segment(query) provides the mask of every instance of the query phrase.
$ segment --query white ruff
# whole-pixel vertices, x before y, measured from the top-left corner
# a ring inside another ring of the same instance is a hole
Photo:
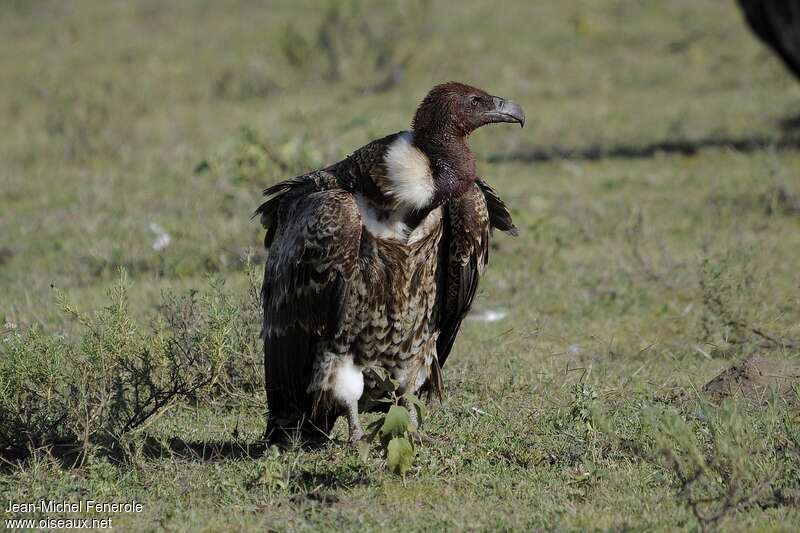
[[[434,183],[429,160],[425,154],[412,144],[413,134],[409,132],[403,132],[389,147],[385,157],[385,162],[390,189],[389,194],[399,203],[415,209],[420,209],[429,205],[434,193]]]
[[[333,395],[335,399],[342,403],[346,404],[357,403],[363,393],[364,385],[363,375],[360,367],[354,365],[351,357],[348,357],[336,367],[334,378]]]

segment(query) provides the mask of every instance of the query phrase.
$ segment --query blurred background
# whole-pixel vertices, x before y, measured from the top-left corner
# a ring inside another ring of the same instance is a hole
[[[0,464],[0,489],[10,501],[84,498],[145,501],[145,513],[114,517],[130,529],[424,529],[481,530],[705,528],[733,516],[735,529],[793,529],[800,499],[797,421],[800,325],[800,86],[774,53],[752,34],[735,0],[647,2],[630,0],[488,1],[271,0],[255,1],[0,0],[0,456],[32,457],[20,468]],[[521,236],[494,235],[491,263],[445,372],[447,395],[425,424],[441,445],[421,448],[408,480],[387,473],[377,451],[363,464],[346,445],[276,455],[257,445],[265,427],[259,293],[263,230],[250,217],[269,184],[339,160],[375,138],[408,128],[416,106],[433,84],[463,81],[522,104],[527,126],[482,128],[470,138],[481,176],[504,197]],[[708,407],[734,390],[751,399],[725,411]],[[67,443],[67,458],[49,456],[53,442]]]
[[[485,177],[499,189],[518,216],[557,217],[587,186],[593,164],[600,165],[611,189],[633,181],[673,189],[674,179],[664,162],[644,168],[643,162],[664,156],[695,156],[708,149],[749,153],[795,146],[800,106],[800,86],[747,29],[736,4],[730,1],[647,3],[629,1],[487,2],[402,1],[286,1],[164,2],[5,0],[0,7],[0,122],[5,133],[0,141],[0,283],[3,293],[0,317],[24,323],[45,319],[49,285],[72,289],[77,298],[91,301],[121,265],[135,278],[147,279],[141,294],[169,279],[184,282],[212,272],[239,271],[246,249],[260,254],[260,228],[248,218],[268,183],[335,161],[372,139],[408,127],[416,104],[433,84],[456,79],[521,102],[530,118],[523,132],[506,127],[479,132],[471,139]],[[727,190],[730,169],[714,166],[703,170],[702,182],[716,181]]]

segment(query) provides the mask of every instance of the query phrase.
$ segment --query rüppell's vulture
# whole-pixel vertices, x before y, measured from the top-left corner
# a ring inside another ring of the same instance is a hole
[[[796,77],[800,80],[800,0],[738,0],[741,9],[747,22],[756,35],[771,48],[783,61]]]
[[[421,391],[440,395],[442,387],[441,368],[447,359],[488,260],[491,227],[516,236],[517,230],[505,205],[493,189],[477,175],[476,161],[466,141],[470,133],[484,125],[502,122],[524,124],[525,117],[520,105],[464,84],[453,82],[435,86],[418,106],[411,129],[370,142],[338,163],[276,184],[263,192],[268,199],[256,210],[266,230],[265,245],[268,250],[262,291],[266,389],[268,404],[267,441],[280,442],[298,435],[306,442],[325,440],[338,416],[347,416],[351,442],[363,437],[358,411],[370,410],[391,391],[385,385],[393,380],[396,395]]]

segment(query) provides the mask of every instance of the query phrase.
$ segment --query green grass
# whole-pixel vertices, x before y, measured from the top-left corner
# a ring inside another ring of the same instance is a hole
[[[389,2],[342,2],[337,9],[314,2],[41,2],[7,1],[0,9],[0,251],[0,320],[16,326],[4,339],[36,326],[43,337],[77,345],[86,329],[62,312],[54,286],[84,313],[107,306],[121,267],[128,272],[129,315],[144,336],[153,329],[163,291],[213,293],[208,276],[224,279],[227,291],[244,299],[249,286],[246,255],[263,261],[262,230],[249,218],[265,185],[337,159],[376,137],[407,128],[418,100],[437,82],[459,79],[520,102],[529,117],[525,129],[492,127],[472,135],[481,173],[505,199],[522,234],[516,240],[498,234],[475,308],[506,311],[498,322],[466,321],[445,371],[446,399],[432,408],[425,427],[443,443],[422,448],[406,479],[390,474],[376,449],[365,463],[343,440],[345,427],[337,426],[337,441],[321,450],[274,453],[258,446],[264,423],[261,393],[214,394],[213,401],[177,404],[137,435],[147,445],[124,460],[98,450],[78,466],[64,465],[44,452],[0,472],[0,502],[52,499],[144,502],[143,514],[114,515],[114,524],[132,529],[220,530],[228,527],[285,530],[699,529],[691,502],[730,490],[736,501],[700,505],[702,517],[723,509],[715,525],[727,530],[792,530],[800,519],[798,392],[757,405],[738,400],[714,406],[697,390],[724,368],[752,353],[797,364],[800,328],[800,131],[787,120],[800,114],[800,86],[746,29],[733,2],[470,2],[416,1],[395,9]],[[170,245],[156,252],[153,223],[170,233]],[[231,365],[246,364],[244,354],[229,353]],[[780,342],[766,342],[751,330],[763,331]]]

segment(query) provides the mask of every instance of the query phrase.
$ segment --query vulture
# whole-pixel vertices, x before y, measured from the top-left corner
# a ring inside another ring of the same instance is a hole
[[[279,183],[264,190],[265,202],[255,211],[266,231],[265,246],[268,251],[262,288],[264,361],[268,408],[266,438],[268,443],[281,443],[299,436],[304,443],[325,441],[339,415],[347,418],[352,443],[365,436],[359,421],[359,412],[379,410],[391,394],[420,393],[441,396],[443,368],[488,261],[490,229],[494,228],[515,236],[518,232],[504,203],[490,185],[477,176],[476,161],[467,143],[469,133],[489,123],[525,123],[524,111],[518,104],[462,83],[450,82],[433,87],[417,108],[410,131],[401,131],[371,142],[335,164]],[[412,408],[411,424],[418,424]]]
[[[787,67],[800,80],[800,0],[738,0],[739,5],[748,24],[755,34],[779,56]]]

